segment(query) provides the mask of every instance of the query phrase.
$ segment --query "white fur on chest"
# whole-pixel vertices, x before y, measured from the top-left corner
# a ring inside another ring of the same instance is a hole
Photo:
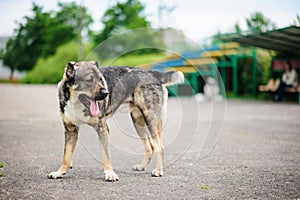
[[[84,108],[81,103],[77,101],[75,102],[71,100],[69,101],[68,101],[64,111],[64,118],[76,125],[80,125],[90,123],[96,123],[98,122],[98,118],[97,117],[85,116],[85,113],[83,112]]]

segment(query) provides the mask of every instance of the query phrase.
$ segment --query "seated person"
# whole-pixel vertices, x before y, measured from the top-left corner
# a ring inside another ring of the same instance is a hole
[[[289,61],[285,62],[285,71],[283,75],[281,80],[279,79],[270,79],[267,84],[268,85],[260,85],[258,89],[260,90],[258,91],[269,91],[278,93],[277,97],[275,95],[275,97],[279,99],[276,100],[280,100],[282,96],[282,94],[285,90],[285,88],[297,88],[298,84],[297,74],[295,70],[293,68]]]
[[[291,63],[288,60],[286,63],[285,70],[284,75],[283,73],[282,79],[279,84],[276,90],[275,91],[276,93],[274,101],[280,101],[282,98],[283,93],[285,92],[287,88],[297,88],[298,84],[298,79],[297,72],[292,67]]]

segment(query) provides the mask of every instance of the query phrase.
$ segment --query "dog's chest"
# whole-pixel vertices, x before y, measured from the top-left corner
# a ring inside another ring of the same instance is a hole
[[[75,103],[70,102],[72,101],[68,101],[67,105],[66,105],[64,113],[64,117],[69,121],[70,121],[74,124],[79,126],[80,125],[90,123],[97,123],[98,119],[97,117],[86,116],[83,110],[84,110],[84,107],[81,106],[81,104]]]

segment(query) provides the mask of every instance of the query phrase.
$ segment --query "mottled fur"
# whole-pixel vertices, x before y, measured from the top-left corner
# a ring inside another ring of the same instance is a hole
[[[166,85],[171,85],[183,82],[184,78],[182,72],[171,72],[163,73],[135,68],[129,67],[98,67],[97,62],[92,61],[90,62],[68,62],[62,81],[59,84],[59,98],[61,115],[65,128],[65,146],[63,162],[59,170],[48,174],[48,178],[61,178],[71,166],[73,154],[76,144],[80,125],[84,124],[88,124],[94,128],[97,133],[102,148],[103,164],[105,180],[110,181],[117,181],[118,177],[112,168],[109,144],[109,129],[106,123],[106,118],[112,115],[118,109],[120,105],[125,103],[129,104],[131,117],[138,134],[144,144],[145,156],[141,164],[133,165],[133,170],[139,171],[144,170],[150,161],[154,152],[156,155],[156,167],[152,172],[152,176],[163,176],[163,155],[162,132],[162,125],[167,103],[167,94]]]

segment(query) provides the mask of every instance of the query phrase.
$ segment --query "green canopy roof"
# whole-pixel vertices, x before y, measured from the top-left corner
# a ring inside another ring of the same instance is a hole
[[[230,38],[227,39],[227,40],[240,43],[240,44],[258,47],[271,50],[285,52],[299,52],[300,50],[300,27],[294,26],[284,28],[270,31],[262,33],[252,34],[247,35],[243,36],[238,36]]]

